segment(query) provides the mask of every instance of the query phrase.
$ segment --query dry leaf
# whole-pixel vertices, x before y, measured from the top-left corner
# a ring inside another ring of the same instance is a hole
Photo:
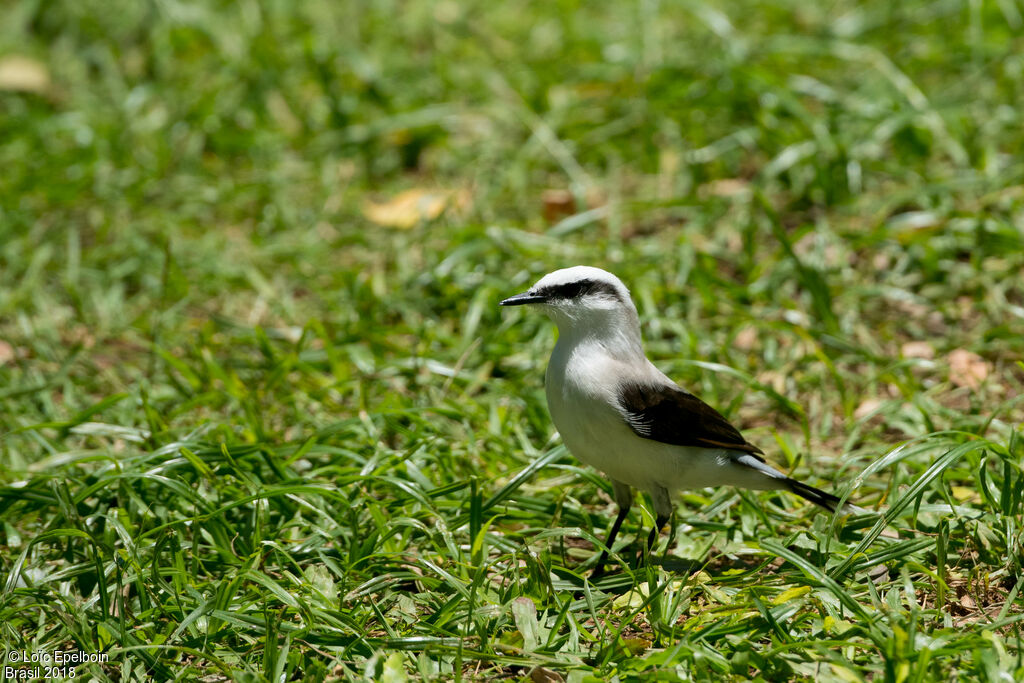
[[[859,406],[855,410],[854,417],[859,420],[864,418],[876,411],[883,403],[877,398],[868,398],[861,402]]]
[[[704,185],[699,189],[704,196],[730,197],[748,194],[750,191],[750,182],[741,178],[725,178],[712,181]]]
[[[742,328],[736,336],[733,343],[736,348],[742,351],[751,351],[756,347],[758,338],[758,332],[756,328],[752,326]]]
[[[778,393],[784,394],[786,390],[786,375],[780,372],[770,370],[766,370],[758,374],[756,378],[759,383],[769,386]]]
[[[535,683],[563,683],[564,680],[562,676],[556,672],[543,667],[537,666],[530,673],[531,680]]]
[[[0,366],[1,366],[15,359],[16,356],[14,347],[6,341],[0,340]]]
[[[363,213],[369,220],[382,226],[406,229],[411,229],[421,222],[435,220],[450,205],[463,206],[469,199],[458,193],[442,190],[434,191],[418,188],[402,192],[388,201],[381,203],[366,201],[363,206]]]
[[[11,55],[0,59],[0,90],[27,92],[39,94],[45,94],[49,89],[51,84],[49,72],[45,65],[34,59],[18,55]]]
[[[774,598],[772,600],[772,604],[777,605],[785,604],[791,600],[804,596],[812,590],[810,586],[799,586],[797,587],[789,588]]]
[[[543,205],[543,215],[546,221],[553,224],[562,218],[576,214],[576,204],[574,196],[569,190],[561,189],[547,189],[542,192],[541,198]]]
[[[935,352],[930,343],[923,341],[913,341],[902,344],[901,353],[904,358],[917,358],[930,360],[934,358]]]
[[[987,362],[975,353],[962,349],[957,349],[949,354],[948,360],[950,368],[950,382],[959,387],[968,387],[972,389],[978,389],[989,373],[989,366]]]
[[[511,607],[514,623],[523,637],[523,649],[527,652],[531,652],[536,649],[541,642],[541,630],[537,618],[537,610],[533,601],[525,597],[520,597],[512,600]]]
[[[981,500],[980,496],[975,488],[963,486],[951,486],[950,490],[955,500],[960,502],[971,501],[980,501]]]
[[[641,654],[646,650],[651,647],[652,641],[648,639],[640,637],[633,638],[623,638],[623,646],[635,656]]]

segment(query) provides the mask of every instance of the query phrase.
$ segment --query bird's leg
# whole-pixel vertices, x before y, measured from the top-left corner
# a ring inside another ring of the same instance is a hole
[[[652,551],[657,540],[659,534],[671,517],[669,516],[664,516],[658,512],[656,519],[655,524],[652,528],[648,538],[647,545],[648,551]]]
[[[654,505],[656,516],[655,524],[649,535],[647,543],[647,550],[649,554],[652,551],[657,540],[660,532],[673,515],[673,508],[671,498],[668,490],[663,487],[655,487],[651,492],[652,501]]]
[[[675,540],[677,526],[677,516],[675,511],[673,508],[669,522],[670,526],[666,550],[671,549]]]
[[[603,574],[604,564],[607,560],[609,551],[620,528],[629,511],[629,507],[620,507],[619,511],[610,531],[607,539],[605,543],[606,548],[602,550],[601,554],[590,578],[594,578]]]
[[[613,544],[622,524],[629,512],[632,504],[632,489],[626,484],[613,480],[613,490],[616,502],[619,508],[616,518],[610,530],[603,550],[590,577],[595,578],[603,574],[603,568]]]

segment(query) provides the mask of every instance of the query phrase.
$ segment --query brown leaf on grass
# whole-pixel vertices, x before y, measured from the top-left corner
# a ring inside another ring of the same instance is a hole
[[[547,189],[542,192],[541,198],[543,205],[543,215],[546,221],[550,223],[554,223],[561,219],[572,215],[576,213],[576,204],[574,196],[569,190],[563,189]]]
[[[770,387],[778,393],[785,393],[786,389],[786,375],[780,372],[769,370],[759,372],[756,377],[757,381]]]
[[[4,365],[16,358],[16,353],[14,347],[6,341],[0,340],[0,366]]]
[[[530,678],[533,683],[563,683],[564,680],[562,676],[556,672],[543,667],[537,666],[530,673]]]
[[[709,182],[699,188],[699,196],[731,197],[750,194],[750,182],[742,178],[724,178]]]
[[[956,349],[949,354],[948,359],[950,370],[950,380],[955,386],[978,389],[989,373],[989,364],[977,354],[963,349]]]
[[[742,351],[751,351],[757,346],[759,334],[757,329],[752,326],[747,326],[740,330],[734,339],[733,344],[736,348]]]
[[[469,204],[468,193],[445,190],[431,190],[415,188],[400,193],[389,200],[379,203],[368,201],[364,202],[362,209],[365,216],[374,223],[386,227],[410,229],[422,222],[432,221],[440,216],[449,207],[463,208]]]
[[[901,347],[901,353],[904,358],[916,358],[930,360],[934,358],[935,352],[933,347],[929,342],[921,341],[912,341],[904,343]]]
[[[866,417],[878,409],[882,403],[878,398],[868,398],[861,402],[854,412],[854,417],[859,420]]]
[[[49,71],[45,65],[34,59],[18,55],[10,55],[0,59],[0,91],[7,91],[28,92],[38,94],[44,94],[49,91],[51,84]]]

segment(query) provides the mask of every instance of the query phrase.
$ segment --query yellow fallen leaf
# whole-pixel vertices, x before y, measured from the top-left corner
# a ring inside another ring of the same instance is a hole
[[[613,607],[617,609],[629,608],[634,609],[642,606],[649,593],[649,587],[645,582],[626,592],[620,595],[613,600]]]
[[[843,619],[837,619],[830,615],[825,617],[823,625],[826,632],[841,634],[853,627],[853,623]]]
[[[830,664],[832,670],[839,679],[852,683],[858,683],[864,679],[861,676],[847,667],[835,664]]]
[[[449,205],[455,194],[449,191],[440,190],[436,191],[415,188],[402,192],[389,200],[381,203],[366,201],[363,205],[363,213],[369,220],[382,226],[406,229],[411,229],[421,222],[435,220]]]
[[[781,605],[791,600],[809,593],[812,589],[808,586],[800,586],[787,589],[773,599],[772,602],[775,605]]]
[[[951,491],[953,498],[959,502],[962,502],[970,500],[980,500],[980,496],[975,488],[960,486],[952,486]]]
[[[49,71],[45,65],[34,59],[18,55],[10,55],[0,59],[0,90],[26,92],[45,94],[49,89],[51,84]]]
[[[651,647],[652,641],[646,638],[638,637],[632,638],[623,638],[623,645],[632,655],[636,656],[641,654],[646,650]]]

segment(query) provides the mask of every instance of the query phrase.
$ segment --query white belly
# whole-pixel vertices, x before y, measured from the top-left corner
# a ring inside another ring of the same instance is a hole
[[[635,435],[615,407],[617,380],[627,369],[620,361],[582,350],[579,346],[569,350],[556,346],[546,375],[546,392],[552,419],[566,446],[578,460],[597,469],[612,479],[643,489],[650,489],[669,463],[656,456],[656,448],[637,447],[645,441]],[[579,362],[581,355],[585,355],[587,363]],[[657,447],[657,442],[648,442]]]

